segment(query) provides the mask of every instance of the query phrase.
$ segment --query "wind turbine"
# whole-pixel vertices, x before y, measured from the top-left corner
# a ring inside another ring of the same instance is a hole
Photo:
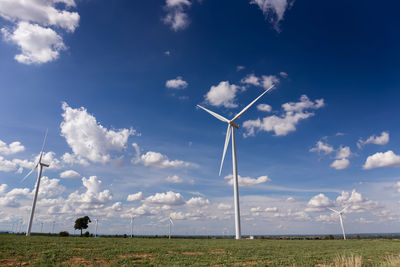
[[[130,237],[133,238],[133,226],[134,218],[135,217],[131,216],[130,227],[131,225]]]
[[[222,158],[220,168],[219,175],[221,175],[222,168],[225,156],[230,140],[232,134],[232,157],[233,175],[234,183],[233,181],[234,189],[234,195],[235,217],[235,225],[236,239],[241,239],[240,211],[239,202],[238,181],[237,162],[236,145],[235,132],[235,128],[239,130],[239,126],[234,122],[245,112],[257,101],[265,94],[272,89],[275,85],[272,85],[253,101],[235,116],[230,120],[229,120],[222,116],[199,105],[196,105],[218,119],[228,124],[226,136]]]
[[[49,167],[49,165],[42,162],[43,151],[47,136],[47,129],[46,132],[42,146],[41,152],[40,152],[38,161],[37,162],[29,173],[23,178],[22,182],[31,174],[37,169],[38,169],[38,176],[36,184],[36,189],[32,205],[31,213],[30,218],[27,229],[26,236],[30,236],[33,220],[36,205],[39,189],[42,174],[43,168],[44,167]]]
[[[41,224],[41,228],[40,233],[43,233],[43,227],[44,223],[42,221]]]
[[[346,207],[340,211],[338,211],[328,207],[328,209],[339,215],[340,221],[341,226],[344,240],[346,240],[345,230],[344,229],[343,220],[342,216],[344,212],[347,208],[348,207]]]
[[[95,239],[97,236],[98,224],[98,220],[96,217],[95,222],[96,222],[95,229]]]
[[[171,217],[169,217],[169,239],[171,239],[171,225],[174,225],[173,221]]]
[[[52,228],[52,233],[55,233],[55,221],[53,221]]]

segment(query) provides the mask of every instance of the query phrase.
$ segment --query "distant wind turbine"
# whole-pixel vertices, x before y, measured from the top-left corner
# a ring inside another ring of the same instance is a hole
[[[42,174],[43,168],[44,167],[49,167],[49,165],[42,162],[43,151],[45,144],[47,136],[47,129],[46,132],[42,146],[41,152],[40,152],[38,161],[37,162],[29,173],[23,178],[22,182],[31,174],[37,169],[38,169],[38,176],[36,184],[36,189],[32,205],[31,213],[27,229],[26,236],[30,236],[34,215],[37,200],[39,189]]]
[[[43,233],[43,227],[44,223],[42,221],[41,224],[41,228],[40,233]]]
[[[328,209],[339,215],[340,221],[341,226],[344,240],[346,240],[345,230],[344,229],[343,220],[342,216],[344,212],[347,208],[348,207],[346,207],[340,211],[338,211],[328,207]]]
[[[96,217],[95,222],[96,222],[95,229],[95,239],[97,236],[98,224],[98,220]]]
[[[169,239],[171,239],[171,226],[174,225],[173,221],[171,217],[169,217]]]
[[[53,221],[52,228],[52,233],[55,233],[55,221]]]
[[[233,177],[234,193],[235,215],[235,225],[236,239],[241,239],[240,211],[239,201],[238,182],[237,160],[236,149],[235,128],[239,129],[238,125],[234,123],[241,115],[245,112],[257,101],[265,94],[275,86],[273,84],[252,102],[236,115],[233,119],[229,120],[222,116],[199,105],[196,105],[218,119],[228,124],[226,136],[222,158],[220,168],[219,175],[221,175],[222,168],[225,156],[230,139],[232,133],[232,155]]]
[[[133,237],[133,228],[134,218],[135,217],[131,216],[130,227],[131,227],[130,236],[132,239]]]

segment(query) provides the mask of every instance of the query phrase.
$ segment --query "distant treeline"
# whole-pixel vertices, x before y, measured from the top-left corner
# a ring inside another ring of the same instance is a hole
[[[252,236],[242,236],[243,239],[259,239],[282,240],[326,240],[343,239],[342,235],[256,235]],[[400,233],[374,233],[370,234],[346,234],[347,239],[400,239]],[[235,236],[223,235],[225,236],[217,235],[213,236],[213,235],[208,236],[202,235],[175,235],[170,238],[179,239],[233,239]],[[59,233],[32,233],[31,236],[66,236],[68,235],[59,235],[62,233],[68,233],[66,232],[61,232]],[[134,238],[168,238],[168,235],[135,235]],[[130,235],[125,234],[121,235],[115,234],[117,235],[98,235],[98,237],[105,238],[130,238]],[[24,233],[0,232],[0,234],[5,234],[26,235]],[[77,235],[69,234],[69,236],[76,237],[81,236]],[[93,237],[93,233],[87,236]]]

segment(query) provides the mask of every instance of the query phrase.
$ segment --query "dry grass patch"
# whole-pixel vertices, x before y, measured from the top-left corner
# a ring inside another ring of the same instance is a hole
[[[202,255],[205,253],[198,251],[193,252],[187,251],[189,252],[182,252],[182,254],[187,255]]]
[[[227,252],[223,249],[213,249],[215,250],[211,250],[210,253],[211,254],[227,254]]]
[[[11,266],[20,265],[25,266],[30,264],[27,262],[22,262],[19,260],[15,258],[12,258],[8,259],[0,259],[0,266]]]

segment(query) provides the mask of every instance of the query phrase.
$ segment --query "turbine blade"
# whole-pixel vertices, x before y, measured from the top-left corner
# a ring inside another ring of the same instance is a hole
[[[220,166],[219,177],[221,174],[222,169],[224,161],[224,160],[228,146],[229,145],[232,126],[229,123],[228,126],[226,136],[224,147],[222,158]]]
[[[21,181],[21,183],[25,181],[28,177],[29,176],[34,172],[38,165],[39,164],[35,164],[35,165],[31,170]]]
[[[347,206],[343,208],[340,212],[341,213],[342,213],[350,206]]]
[[[259,96],[248,105],[234,117],[231,121],[232,122],[233,122],[237,119],[246,111],[257,101],[265,94],[269,91],[275,86],[273,85],[272,85]]]
[[[199,105],[196,106],[204,110],[213,116],[222,121],[227,123],[231,122],[229,120],[218,114],[203,107]]]
[[[339,212],[331,208],[327,207],[328,209],[334,212],[339,214]]]
[[[39,158],[39,161],[37,162],[41,163],[42,155],[43,157],[43,152],[46,140],[47,139],[48,129],[46,129],[46,131],[42,146]]]
[[[345,234],[345,232],[343,222],[342,216],[340,213],[340,220],[342,231],[344,238],[345,239],[346,239]]]
[[[171,224],[174,225],[172,218],[169,218]]]

